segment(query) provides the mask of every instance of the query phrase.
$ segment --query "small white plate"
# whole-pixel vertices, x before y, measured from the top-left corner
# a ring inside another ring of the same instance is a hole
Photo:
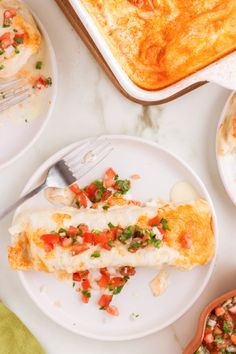
[[[219,173],[224,186],[227,193],[231,199],[236,206],[236,153],[234,154],[219,155],[218,149],[219,143],[219,136],[220,128],[228,112],[233,109],[236,115],[236,104],[232,105],[232,100],[236,101],[235,96],[236,98],[236,93],[234,92],[230,94],[230,95],[225,105],[220,118],[217,129],[216,138],[216,157]]]
[[[12,108],[1,113],[0,118],[0,169],[5,167],[17,159],[31,147],[40,136],[49,119],[54,106],[57,90],[57,63],[53,47],[50,39],[44,27],[38,18],[33,14],[35,20],[44,40],[44,63],[47,64],[53,84],[48,88],[39,93],[38,97],[30,98],[29,103],[25,101],[22,105],[24,108],[19,109],[18,106]],[[33,55],[29,60],[30,62],[37,61],[37,55]],[[32,109],[28,108],[31,104]],[[42,74],[40,70],[38,74]],[[43,58],[39,58],[40,61]],[[20,119],[19,116],[23,116]]]
[[[62,326],[74,332],[88,337],[105,340],[126,340],[141,337],[163,329],[175,321],[189,309],[200,295],[206,286],[212,273],[215,260],[214,258],[211,263],[205,266],[196,268],[190,272],[182,272],[175,269],[170,269],[170,285],[165,294],[159,297],[153,297],[147,283],[158,273],[156,269],[141,268],[137,270],[137,274],[127,284],[121,294],[114,299],[114,303],[120,309],[120,316],[115,318],[99,310],[96,305],[97,297],[93,296],[89,304],[83,305],[76,291],[72,287],[72,282],[60,282],[52,275],[34,272],[19,272],[22,283],[32,299],[47,316]],[[123,136],[106,136],[111,142],[115,150],[92,172],[81,180],[80,185],[84,185],[92,180],[103,176],[105,169],[111,166],[118,172],[121,177],[128,177],[134,174],[140,174],[141,179],[133,182],[131,197],[145,201],[151,198],[161,198],[168,200],[171,187],[178,181],[187,181],[194,187],[199,195],[207,200],[211,208],[215,227],[215,235],[217,235],[215,214],[211,199],[204,185],[193,171],[183,162],[156,144],[138,138]],[[38,183],[49,166],[74,147],[75,143],[61,150],[46,161],[34,174],[23,191],[25,193]],[[49,204],[41,194],[21,207],[21,209],[45,207]],[[132,313],[140,314],[139,318],[135,321],[130,318]]]

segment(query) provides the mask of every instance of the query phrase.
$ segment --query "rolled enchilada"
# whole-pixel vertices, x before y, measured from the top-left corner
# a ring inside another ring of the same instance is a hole
[[[131,205],[119,207],[112,207],[107,210],[99,209],[77,209],[69,207],[27,211],[17,216],[10,230],[12,237],[12,244],[9,248],[8,256],[11,268],[22,270],[33,270],[51,272],[65,272],[70,274],[81,270],[108,267],[132,266],[159,267],[163,265],[175,266],[187,270],[197,265],[203,265],[210,261],[214,255],[215,246],[211,212],[206,201],[200,199],[191,203],[182,205],[166,204],[160,207],[152,206],[143,207]]]

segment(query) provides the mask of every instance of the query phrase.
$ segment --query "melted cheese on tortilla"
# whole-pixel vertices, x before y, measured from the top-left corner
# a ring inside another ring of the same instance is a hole
[[[195,202],[183,205],[165,205],[161,208],[153,207],[124,206],[111,208],[107,211],[91,209],[79,210],[72,208],[29,211],[18,216],[10,230],[12,237],[12,245],[9,249],[9,259],[11,267],[17,269],[26,269],[24,258],[26,253],[29,258],[29,269],[42,270],[52,272],[63,271],[67,273],[73,273],[80,270],[94,268],[128,266],[153,266],[160,267],[165,264],[191,270],[193,266],[205,264],[211,260],[214,255],[214,233],[212,229],[212,218],[208,204],[202,199]],[[71,248],[65,248],[57,246],[47,254],[44,249],[44,243],[40,238],[42,234],[49,233],[62,227],[66,228],[84,223],[92,230],[95,229],[102,230],[107,228],[109,223],[123,227],[131,225],[139,225],[144,228],[148,226],[149,219],[155,216],[166,218],[171,231],[166,231],[165,240],[159,249],[150,245],[133,253],[128,251],[127,246],[118,241],[114,242],[115,246],[109,251],[101,249],[101,255],[98,259],[90,256],[100,247],[91,245],[88,250],[76,256],[72,256]],[[191,235],[193,243],[191,249],[183,249],[181,242],[181,235],[186,232]]]

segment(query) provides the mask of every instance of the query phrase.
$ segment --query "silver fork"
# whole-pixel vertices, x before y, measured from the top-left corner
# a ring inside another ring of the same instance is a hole
[[[12,80],[8,82],[2,83],[0,85],[0,112],[8,109],[26,100],[31,94],[31,90],[30,86],[26,83],[25,79],[15,79],[17,80]]]
[[[108,140],[102,139],[97,139],[94,141],[89,141],[77,147],[67,154],[48,169],[46,176],[42,184],[37,187],[22,197],[14,203],[8,207],[0,210],[0,220],[6,216],[9,213],[26,201],[34,196],[47,187],[57,187],[62,188],[67,187],[77,181],[88,173],[93,169],[110,154],[113,148]]]

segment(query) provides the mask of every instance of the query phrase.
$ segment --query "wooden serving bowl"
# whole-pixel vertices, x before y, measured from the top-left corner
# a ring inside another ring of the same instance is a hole
[[[236,296],[236,289],[233,290],[217,298],[210,303],[203,311],[200,316],[198,323],[197,330],[193,338],[184,350],[182,354],[194,354],[194,353],[200,346],[202,342],[204,335],[206,324],[208,317],[212,310],[223,303],[230,298]]]

